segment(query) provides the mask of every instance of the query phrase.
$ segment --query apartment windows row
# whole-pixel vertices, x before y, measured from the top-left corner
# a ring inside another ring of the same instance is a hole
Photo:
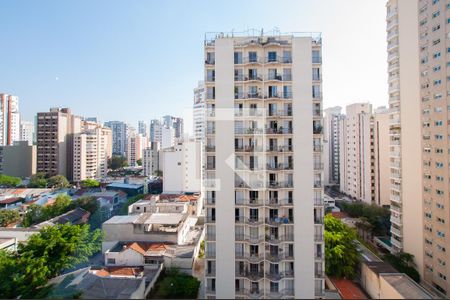
[[[281,51],[267,51],[267,53],[262,53],[262,51],[252,51],[244,52],[240,51],[234,52],[234,64],[257,63],[292,63],[292,52],[289,50],[285,50]],[[215,53],[207,51],[206,56],[205,63],[208,65],[215,65]],[[319,50],[312,50],[312,63],[321,63],[321,54]]]

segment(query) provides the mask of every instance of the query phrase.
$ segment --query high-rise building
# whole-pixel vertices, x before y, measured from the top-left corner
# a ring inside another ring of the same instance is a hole
[[[346,194],[356,200],[363,201],[370,204],[374,201],[372,189],[373,187],[373,174],[372,172],[373,150],[371,146],[372,138],[372,105],[368,103],[357,103],[346,106],[346,116],[341,118],[339,127],[340,137],[340,191]]]
[[[13,141],[20,141],[20,125],[19,102],[19,98],[16,96],[5,94],[0,93],[0,146],[5,145],[13,145]]]
[[[27,141],[29,145],[32,145],[34,142],[34,136],[35,132],[34,128],[34,124],[33,122],[25,121],[21,121],[20,124],[20,140],[23,141]]]
[[[159,154],[159,144],[155,142],[151,142],[149,147],[147,147],[143,150],[142,159],[142,164],[145,177],[146,176],[151,176],[156,174],[156,171],[160,171]]]
[[[440,12],[445,15],[444,1],[391,0],[387,1],[387,35],[388,67],[390,123],[390,163],[391,173],[390,178],[391,242],[394,253],[402,251],[412,254],[418,270],[425,280],[444,286],[448,284],[438,276],[440,266],[436,263],[433,271],[424,271],[424,251],[432,251],[434,258],[425,258],[430,262],[447,256],[438,247],[443,245],[438,236],[427,242],[424,238],[424,216],[431,216],[430,212],[434,211],[432,217],[426,221],[427,225],[439,218],[442,213],[437,204],[447,200],[448,194],[440,195],[436,192],[445,184],[447,190],[448,181],[432,183],[428,181],[422,186],[423,171],[422,166],[430,161],[426,156],[436,156],[429,169],[437,172],[430,176],[445,176],[443,170],[434,169],[434,164],[444,158],[444,154],[440,155],[433,149],[428,154],[423,151],[425,160],[422,162],[422,125],[421,118],[430,119],[439,114],[438,110],[447,111],[446,106],[440,106],[438,89],[442,89],[442,98],[447,94],[445,88],[447,80],[442,76],[446,74],[445,51],[446,31],[438,24],[444,16],[439,16]],[[425,128],[428,121],[424,121],[423,135],[426,148],[432,143],[439,143],[439,133],[430,135],[431,131],[447,130],[445,126],[439,127],[429,122],[430,127]],[[419,33],[419,17],[421,31],[430,28],[430,32]],[[421,88],[426,94],[421,101]],[[436,234],[437,227],[435,227],[432,234]],[[429,71],[424,69],[430,65]],[[421,77],[424,83],[421,87]],[[419,4],[421,12],[419,16]],[[430,80],[429,84],[424,82]]]
[[[339,155],[340,151],[339,144],[339,137],[340,135],[339,128],[340,130],[339,123],[342,117],[341,112],[342,107],[336,106],[338,107],[332,107],[324,110],[324,139],[323,143],[324,149],[323,148],[324,156],[324,185],[332,185],[339,184],[340,180],[340,160]]]
[[[373,150],[373,176],[374,180],[373,185],[373,200],[376,205],[385,207],[390,206],[390,156],[389,152],[390,142],[389,130],[390,114],[389,110],[385,107],[379,107],[374,110],[373,119],[372,142],[371,142]]]
[[[74,157],[73,180],[76,181],[81,181],[87,179],[97,179],[105,177],[107,174],[107,162],[112,153],[112,132],[110,128],[101,126],[99,123],[84,121],[82,124],[82,131],[74,135]]]
[[[206,93],[205,86],[203,81],[199,81],[197,86],[194,90],[193,116],[193,128],[194,136],[197,141],[204,141],[205,137],[206,115],[206,100],[205,102]]]
[[[74,135],[81,131],[81,117],[73,115],[69,108],[51,108],[49,112],[41,112],[37,114],[37,128],[36,132],[37,146],[37,172],[45,173],[47,176],[64,175],[71,181],[73,173],[73,147]]]
[[[142,135],[144,137],[148,137],[149,135],[147,124],[146,125],[145,121],[138,121],[138,133]]]
[[[128,138],[127,147],[127,155],[128,165],[131,166],[135,166],[137,165],[137,161],[141,159],[142,158],[142,154],[144,147],[144,139],[141,134],[137,133],[135,129],[133,128],[134,129],[130,129],[130,133]]]
[[[201,192],[201,142],[191,139],[181,140],[180,138],[173,147],[162,150],[161,158],[162,160],[162,175],[168,179],[164,181],[163,188],[163,193]]]
[[[174,130],[175,138],[183,138],[184,128],[184,123],[182,118],[166,115],[167,116],[163,116],[163,126],[167,128],[173,128]]]
[[[37,159],[36,154],[36,145],[31,145],[26,141],[15,141],[12,145],[0,146],[0,173],[6,175],[20,177],[22,178],[29,177],[36,173],[36,163]]]
[[[312,147],[322,143],[321,86],[321,35],[289,34],[278,34],[267,36],[262,33],[244,36],[233,34],[219,34],[205,41],[205,77],[207,110],[206,145],[206,180],[204,184],[206,191],[206,246],[205,277],[206,297],[227,298],[245,298],[249,297],[270,298],[307,298],[322,297],[324,289],[323,200],[323,168],[321,147]]]
[[[129,131],[129,127],[126,123],[119,121],[108,121],[110,122],[105,122],[105,126],[110,128],[112,131],[112,151],[114,155],[117,155],[126,156],[127,148],[127,144]]]
[[[162,128],[163,126],[160,120],[154,119],[150,121],[150,142],[154,142],[161,143],[162,139]]]

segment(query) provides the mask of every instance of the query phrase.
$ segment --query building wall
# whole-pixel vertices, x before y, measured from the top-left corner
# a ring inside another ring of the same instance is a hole
[[[14,145],[1,147],[1,173],[6,175],[20,177],[28,177],[36,173],[36,165],[37,161],[36,150],[36,146],[28,145],[27,141],[22,142],[15,142]]]
[[[333,107],[324,110],[324,140],[323,145],[324,173],[324,184],[326,185],[339,184],[340,160],[339,151],[340,143],[339,145],[340,132],[339,121],[341,117],[341,107]]]
[[[374,155],[374,192],[375,204],[382,206],[390,206],[390,172],[389,149],[390,142],[389,131],[389,121],[390,115],[388,110],[377,110],[374,115],[373,133]]]
[[[20,125],[19,102],[19,97],[7,94],[0,94],[0,146],[7,145],[12,145],[14,141],[20,141]]]

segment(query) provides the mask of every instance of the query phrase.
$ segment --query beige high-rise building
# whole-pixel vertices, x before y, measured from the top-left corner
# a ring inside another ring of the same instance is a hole
[[[9,145],[13,145],[13,141],[20,141],[20,126],[19,103],[19,99],[17,96],[1,93],[0,94],[0,146]]]
[[[70,109],[66,108],[51,108],[49,112],[42,112],[37,114],[37,126],[36,130],[37,148],[37,172],[45,173],[48,177],[60,174],[65,176],[71,181],[73,173],[73,146],[74,134],[81,132],[81,117],[72,115]]]
[[[112,132],[110,128],[104,127],[97,123],[84,121],[82,124],[82,132],[75,134],[74,139],[73,151],[74,155],[73,158],[74,162],[73,173],[73,181],[81,181],[87,179],[98,179],[107,176],[107,160],[111,157],[112,149]]]
[[[283,34],[265,35],[256,31],[253,35],[219,34],[205,39],[205,77],[207,114],[206,137],[206,180],[204,184],[206,191],[206,240],[205,285],[207,298],[307,298],[322,297],[324,292],[323,197],[321,62],[321,36],[313,34]]]
[[[340,178],[340,145],[339,140],[340,134],[339,130],[340,128],[339,123],[342,118],[341,107],[340,106],[328,108],[324,110],[324,139],[323,143],[324,161],[324,185],[332,185],[339,184]]]
[[[422,133],[421,116],[422,112],[420,68],[419,47],[425,46],[424,51],[420,51],[424,61],[430,59],[430,63],[439,63],[440,59],[434,59],[432,55],[436,46],[430,36],[422,35],[419,46],[419,18],[418,14],[419,4],[418,0],[389,0],[387,4],[387,36],[389,95],[389,107],[391,112],[390,123],[390,161],[391,175],[390,179],[391,241],[393,252],[403,251],[414,255],[418,271],[426,279],[430,277],[424,273],[424,221],[424,187],[422,183],[423,172],[422,147],[421,143]],[[438,24],[431,14],[448,1],[434,1],[430,0],[425,7],[429,7],[429,16],[420,15],[420,23],[425,19],[426,27],[431,29]],[[423,80],[430,80],[429,84],[434,89],[431,77],[444,73],[447,64],[443,63],[441,72],[435,72],[431,69],[425,71]],[[439,238],[435,236],[430,247],[434,249],[433,254],[436,258],[443,256],[437,248]],[[442,42],[436,47],[444,47],[446,36],[446,30],[440,29]],[[435,189],[440,185],[436,185],[427,197],[438,199]],[[437,103],[433,98],[423,104]],[[429,207],[436,207],[436,202]],[[428,90],[425,83],[424,91]],[[433,2],[440,3],[436,6]],[[447,80],[442,80],[444,85]],[[445,27],[444,22],[440,26]],[[448,193],[444,198],[448,199]],[[428,51],[431,56],[427,57]],[[437,216],[433,215],[434,221]]]
[[[340,190],[353,199],[371,204],[373,201],[373,176],[372,169],[373,153],[371,145],[372,141],[372,105],[369,103],[357,103],[346,106],[346,116],[340,119],[340,137]]]
[[[374,110],[372,126],[373,126],[372,133],[373,164],[373,200],[375,205],[388,207],[390,205],[390,156],[389,152],[390,144],[389,128],[390,122],[390,111],[385,107],[380,107]]]
[[[128,137],[127,148],[127,155],[128,165],[131,166],[136,166],[138,160],[142,159],[142,155],[144,147],[144,139],[141,134],[138,134],[135,129],[131,129]]]

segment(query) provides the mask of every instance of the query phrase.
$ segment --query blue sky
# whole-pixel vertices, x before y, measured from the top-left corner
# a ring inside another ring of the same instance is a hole
[[[212,1],[176,1],[58,0],[0,0],[0,35],[2,43],[0,50],[0,91],[19,96],[23,119],[32,120],[37,111],[46,111],[52,106],[69,106],[77,114],[84,116],[97,116],[103,121],[117,119],[137,125],[137,120],[147,120],[167,114],[183,115],[191,105],[193,94],[192,90],[203,77],[203,45],[204,33],[208,31],[242,31],[248,28],[264,28],[267,32],[277,26],[282,32],[299,31],[321,31],[323,35],[323,49],[324,101],[325,107],[336,105],[344,106],[355,101],[371,101],[375,106],[387,104],[387,90],[385,26],[385,0],[344,0]]]

